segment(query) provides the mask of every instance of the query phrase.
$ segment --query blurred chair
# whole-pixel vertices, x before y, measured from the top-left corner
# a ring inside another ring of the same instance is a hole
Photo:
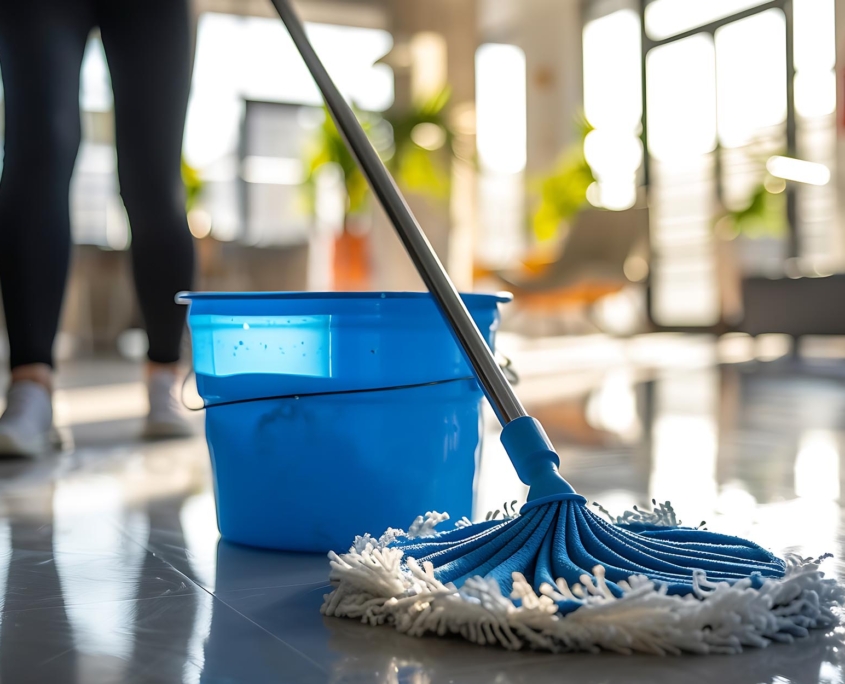
[[[755,336],[768,333],[785,334],[797,339],[804,336],[845,335],[845,274],[839,273],[822,277],[785,277],[779,278],[747,277],[742,280],[742,305],[744,314],[740,323],[736,326],[739,331]]]
[[[559,319],[567,312],[586,312],[602,298],[618,292],[631,283],[643,280],[648,272],[648,210],[644,208],[633,208],[625,211],[613,211],[590,209],[582,211],[574,221],[556,259],[542,268],[528,264],[519,274],[497,273],[497,277],[505,287],[514,293],[517,307],[527,313]]]

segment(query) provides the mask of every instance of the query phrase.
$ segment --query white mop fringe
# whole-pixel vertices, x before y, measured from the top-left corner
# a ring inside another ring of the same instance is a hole
[[[358,537],[347,554],[329,553],[333,590],[324,597],[323,615],[358,619],[369,625],[391,625],[400,633],[420,637],[430,634],[458,635],[478,645],[498,645],[511,650],[532,649],[559,653],[604,650],[627,654],[638,652],[654,654],[735,654],[747,647],[765,647],[772,642],[788,642],[807,636],[810,629],[829,628],[839,624],[845,589],[834,579],[825,579],[818,566],[826,556],[813,560],[789,555],[784,578],[766,579],[759,589],[752,588],[750,578],[733,584],[709,582],[702,571],[694,576],[694,596],[668,596],[663,587],[642,576],[632,576],[627,583],[617,583],[624,590],[621,599],[612,595],[604,582],[604,567],[593,568],[594,580],[583,574],[581,584],[570,586],[560,578],[555,585],[542,585],[539,596],[521,574],[515,572],[512,596],[503,596],[497,582],[479,577],[468,579],[460,589],[436,580],[431,562],[421,565],[388,543],[407,533],[390,528],[381,538]],[[449,518],[447,514],[431,513],[418,517],[406,535],[411,538],[433,535],[435,526]],[[578,599],[583,605],[567,615],[559,615],[556,600]]]

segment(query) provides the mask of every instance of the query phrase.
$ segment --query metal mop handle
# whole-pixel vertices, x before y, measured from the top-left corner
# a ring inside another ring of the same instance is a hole
[[[350,107],[340,93],[328,74],[309,41],[300,20],[288,0],[272,0],[292,39],[322,93],[334,121],[347,142],[370,185],[378,198],[428,289],[434,297],[441,313],[447,321],[471,365],[477,378],[503,426],[527,414],[502,371],[446,272],[391,176],[368,139]]]

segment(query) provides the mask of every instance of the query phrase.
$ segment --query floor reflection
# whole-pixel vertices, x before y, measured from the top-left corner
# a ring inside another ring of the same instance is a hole
[[[845,443],[845,383],[840,379],[807,374],[792,364],[749,364],[655,371],[649,379],[637,385],[621,381],[621,375],[611,373],[586,396],[529,408],[550,428],[549,433],[562,455],[562,468],[577,489],[614,512],[655,499],[672,501],[682,520],[691,525],[706,520],[712,528],[723,528],[755,538],[779,551],[813,555],[840,551],[841,515],[842,447]],[[636,420],[630,419],[632,402],[636,408]],[[636,428],[639,436],[632,441],[628,435]]]
[[[146,627],[141,620],[137,620],[135,626],[135,637],[129,671],[136,675],[140,672],[148,672],[162,682],[197,681],[204,664],[197,662],[198,651],[195,636],[207,633],[207,619],[198,619],[201,605],[206,608],[202,612],[207,613],[208,601],[203,601],[199,593],[194,591],[185,594],[179,610],[172,612],[167,624],[168,646],[171,651],[185,658],[163,656],[150,661],[149,649],[144,642],[143,631]],[[185,538],[180,521],[180,513],[185,502],[184,495],[176,495],[151,501],[144,507],[150,532],[142,545],[145,550],[150,548],[152,531],[164,525],[170,526],[175,544],[185,548]],[[153,553],[145,553],[141,574],[145,577],[155,574],[159,560]]]
[[[54,645],[60,656],[37,663],[38,675],[45,681],[79,682],[80,655],[77,651],[70,619],[61,600],[52,611],[49,624],[45,624],[41,611],[26,610],[26,606],[46,597],[62,597],[62,591],[58,569],[55,559],[53,536],[49,532],[53,518],[52,511],[53,487],[45,487],[28,489],[25,498],[4,499],[5,534],[2,535],[3,551],[0,557],[0,585],[3,589],[3,611],[0,617],[0,682],[18,681],[21,674],[21,655],[32,651],[47,636]],[[46,524],[48,532],[43,532]]]
[[[387,629],[371,629],[351,621],[324,619],[318,612],[326,589],[327,561],[322,555],[279,553],[228,544],[217,535],[207,450],[202,440],[141,446],[126,435],[110,447],[85,406],[79,405],[74,415],[89,417],[73,428],[77,448],[54,460],[37,463],[0,462],[0,682],[94,683],[363,682],[426,684],[453,682],[761,682],[776,684],[843,681],[843,633],[818,634],[799,644],[748,652],[736,658],[621,658],[614,656],[552,656],[473,647],[456,640],[412,640]],[[590,381],[577,391],[556,391],[551,382],[568,383],[567,373],[544,379],[528,404],[559,448],[564,472],[578,490],[615,513],[653,498],[670,499],[684,521],[751,537],[781,553],[837,554],[824,568],[845,577],[842,495],[845,445],[845,373],[826,377],[789,362],[711,365],[698,341],[694,355],[677,354],[663,367],[641,349],[636,352],[649,363],[637,365],[617,353],[610,368],[590,371]],[[495,426],[490,419],[478,481],[477,515],[525,494],[496,438]],[[107,389],[74,394],[109,403]],[[134,420],[124,402],[119,421]],[[126,383],[116,383],[114,392],[126,392]]]

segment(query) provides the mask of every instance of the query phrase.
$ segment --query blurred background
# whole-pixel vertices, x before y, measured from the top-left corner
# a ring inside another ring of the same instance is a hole
[[[845,555],[845,517],[839,503],[845,482],[845,95],[845,0],[301,0],[296,4],[326,68],[350,100],[455,282],[462,291],[512,291],[497,344],[521,377],[518,392],[559,449],[563,471],[578,491],[617,513],[655,497],[672,500],[682,520],[749,536],[778,552]],[[74,259],[57,348],[56,421],[69,448],[55,459],[33,464],[5,463],[0,474],[0,598],[11,611],[28,592],[67,602],[66,628],[80,653],[79,681],[124,681],[129,656],[146,665],[145,644],[174,609],[170,643],[151,652],[172,654],[173,681],[200,681],[206,635],[212,633],[205,667],[211,670],[237,650],[222,602],[194,590],[189,577],[271,632],[297,644],[300,634],[333,638],[334,660],[313,656],[341,680],[362,659],[360,642],[317,613],[318,600],[240,590],[278,585],[282,572],[270,555],[218,542],[205,439],[141,445],[136,438],[147,408],[141,364],[147,345],[130,279],[130,230],[118,192],[111,85],[101,43],[91,35],[82,69],[83,138],[71,189]],[[268,0],[195,0],[195,59],[183,155],[189,223],[197,244],[201,290],[423,290],[423,286],[323,110],[321,98]],[[525,494],[498,441],[496,421],[490,411],[477,480],[476,516]],[[840,641],[800,659],[762,652],[752,681],[843,681]],[[400,642],[384,650],[384,666],[428,668],[430,658]],[[49,654],[36,611],[20,611],[41,663]],[[12,556],[33,538],[49,549],[40,556]],[[0,373],[5,380],[6,338],[0,330]],[[57,668],[69,642],[54,638]],[[13,655],[16,642],[0,631],[0,645]],[[313,577],[324,579],[324,558],[318,558]],[[826,564],[845,578],[841,559]],[[583,681],[612,681],[594,671]]]
[[[625,335],[658,331],[789,336],[766,341],[770,349],[796,349],[796,337],[845,334],[845,263],[845,237],[839,189],[845,115],[837,84],[837,33],[845,29],[832,0],[643,0],[434,0],[422,4],[393,0],[307,0],[299,5],[317,49],[372,135],[457,285],[464,290],[512,290],[517,296],[504,327],[528,336],[598,333]],[[261,0],[196,0],[195,64],[183,153],[190,222],[200,253],[199,290],[423,289],[323,109],[319,95],[270,4]],[[102,355],[142,358],[146,344],[130,285],[128,253],[131,237],[117,187],[111,88],[101,42],[92,34],[81,73],[84,138],[71,187],[75,260],[57,353],[63,359]]]

